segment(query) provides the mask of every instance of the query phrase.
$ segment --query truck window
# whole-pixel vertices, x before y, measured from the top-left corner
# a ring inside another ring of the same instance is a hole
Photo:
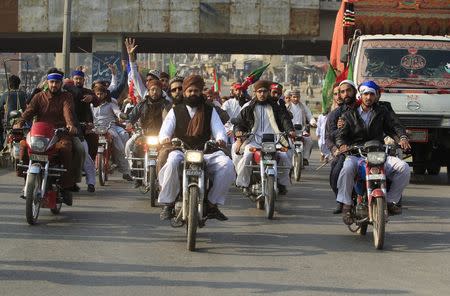
[[[358,83],[368,80],[374,80],[380,85],[385,88],[437,88],[441,89],[450,88],[450,42],[425,40],[365,40],[362,45],[362,50],[359,56],[359,61],[357,79]]]

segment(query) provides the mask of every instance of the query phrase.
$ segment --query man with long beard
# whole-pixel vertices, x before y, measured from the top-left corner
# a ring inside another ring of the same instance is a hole
[[[357,92],[355,84],[350,80],[344,80],[337,85],[333,90],[333,105],[339,106],[328,115],[325,129],[326,145],[331,153],[335,157],[331,163],[330,180],[330,185],[336,196],[338,192],[337,181],[345,159],[345,155],[339,153],[339,151],[336,145],[336,136],[340,128],[344,127],[341,117],[346,111],[356,108],[356,94]],[[333,213],[338,214],[342,212],[343,203],[337,201],[336,207]]]
[[[226,136],[225,129],[215,109],[207,104],[204,98],[201,94],[205,84],[203,79],[198,75],[191,75],[184,79],[183,86],[184,101],[170,110],[163,123],[159,135],[160,143],[168,143],[172,137],[180,138],[190,149],[196,149],[203,150],[204,144],[212,138],[216,140],[220,146],[224,146],[226,142]],[[223,221],[229,219],[219,210],[218,205],[223,205],[231,183],[235,180],[235,175],[232,161],[221,151],[217,151],[204,156],[206,166],[213,184],[208,194],[208,201],[207,214],[208,218]],[[161,188],[158,201],[164,205],[160,216],[161,220],[169,220],[173,215],[174,203],[177,195],[180,190],[179,166],[185,156],[181,151],[176,150],[169,153],[167,161],[160,171],[158,177]]]

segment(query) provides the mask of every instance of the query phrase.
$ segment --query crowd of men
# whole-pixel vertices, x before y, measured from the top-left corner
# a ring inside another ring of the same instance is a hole
[[[234,184],[245,193],[249,191],[251,171],[248,165],[252,160],[251,147],[261,147],[260,137],[268,133],[281,135],[279,143],[287,148],[285,152],[277,152],[279,163],[283,168],[292,167],[292,139],[295,135],[294,124],[316,127],[322,159],[332,161],[330,185],[336,195],[337,205],[335,213],[342,213],[345,224],[351,224],[350,210],[352,204],[351,197],[358,161],[357,156],[347,156],[346,152],[351,145],[371,140],[384,140],[385,135],[397,140],[403,149],[410,148],[406,132],[389,104],[380,101],[380,89],[374,82],[367,82],[357,87],[352,81],[346,80],[334,85],[332,109],[315,119],[307,105],[301,101],[300,90],[284,90],[281,84],[260,79],[252,85],[252,97],[247,88],[239,83],[232,84],[230,97],[222,98],[206,85],[204,79],[198,75],[168,77],[166,73],[155,70],[149,71],[144,77],[139,73],[136,61],[136,44],[134,39],[126,39],[125,44],[129,57],[129,74],[124,70],[121,81],[117,80],[117,71],[112,67],[112,81],[95,81],[90,89],[86,88],[82,69],[74,70],[70,79],[63,79],[64,73],[55,68],[49,70],[45,84],[36,90],[25,107],[17,98],[15,107],[23,109],[22,117],[14,126],[19,127],[32,120],[50,122],[55,128],[66,127],[69,133],[61,137],[55,148],[59,151],[61,162],[67,170],[63,175],[61,182],[65,204],[72,205],[72,192],[81,190],[77,185],[81,181],[81,171],[85,172],[88,192],[95,192],[96,167],[94,163],[97,151],[98,138],[91,128],[99,125],[107,127],[113,142],[113,160],[125,180],[133,181],[130,164],[125,158],[137,153],[136,135],[130,135],[129,130],[137,123],[146,135],[159,135],[159,144],[167,144],[175,137],[181,139],[190,149],[202,149],[207,140],[214,139],[222,149],[205,155],[206,168],[213,184],[208,194],[208,217],[224,221],[228,219],[218,208],[224,204],[230,185]],[[184,156],[180,150],[168,149],[160,159],[158,177],[160,188],[158,200],[163,206],[160,216],[163,221],[172,218],[174,202],[180,189],[179,168]],[[397,214],[401,212],[401,193],[409,181],[409,166],[398,158],[389,156],[386,165],[386,174],[392,183],[387,197],[390,213]],[[280,175],[278,182],[279,194],[286,194],[290,181],[288,172]],[[308,165],[313,143],[309,135],[304,136],[304,164]],[[129,87],[133,90],[125,100],[117,100],[127,83],[127,77],[131,82]],[[26,142],[22,140],[20,157],[23,162],[27,162]],[[17,81],[11,80],[12,87],[18,88]],[[141,181],[135,180],[135,187],[140,186]],[[18,171],[19,176],[23,176],[23,172]]]

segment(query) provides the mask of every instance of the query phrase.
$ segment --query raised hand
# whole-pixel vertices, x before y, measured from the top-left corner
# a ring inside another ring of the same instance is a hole
[[[130,58],[130,61],[134,62],[135,60],[136,55],[135,51],[137,47],[137,46],[135,43],[135,39],[131,38],[125,38],[125,44],[127,51],[128,54]]]
[[[113,75],[117,75],[117,68],[115,64],[109,64],[107,65],[112,74]]]

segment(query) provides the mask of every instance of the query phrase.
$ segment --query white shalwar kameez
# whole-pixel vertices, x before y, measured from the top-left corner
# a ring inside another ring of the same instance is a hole
[[[304,128],[306,125],[306,123],[315,124],[316,122],[313,117],[311,112],[307,106],[301,102],[297,104],[291,103],[287,109],[292,113],[293,117],[292,120],[293,124],[301,124]],[[304,152],[303,158],[309,160],[311,154],[313,143],[311,138],[303,136],[304,144]]]
[[[252,147],[261,148],[261,142],[263,134],[279,134],[280,132],[276,123],[272,107],[269,105],[262,105],[256,104],[254,111],[254,124],[251,133],[254,134],[245,147],[243,155],[237,165],[236,170],[238,175],[236,181],[236,185],[239,187],[248,187],[250,184],[250,180],[253,168],[245,166],[252,163],[253,154],[249,149]],[[278,169],[278,183],[286,186],[290,184],[289,169]],[[279,166],[288,167],[292,166],[290,154],[278,151],[277,155],[279,159],[278,164]]]
[[[236,176],[231,159],[221,151],[217,151],[213,153],[204,155],[206,166],[210,179],[213,181],[213,185],[208,194],[208,200],[213,204],[223,205],[230,186],[234,181]],[[166,163],[159,172],[158,177],[161,188],[158,199],[159,203],[169,204],[174,202],[181,188],[180,179],[180,164],[184,158],[184,154],[180,151],[176,150],[170,152]],[[176,124],[176,118],[173,109],[171,109],[164,120],[160,130],[159,137],[160,142],[171,139],[174,133]],[[216,141],[221,140],[225,142],[227,137],[224,127],[216,111],[213,108],[211,119],[211,126],[212,136]],[[187,106],[191,119],[195,114],[197,108]]]

